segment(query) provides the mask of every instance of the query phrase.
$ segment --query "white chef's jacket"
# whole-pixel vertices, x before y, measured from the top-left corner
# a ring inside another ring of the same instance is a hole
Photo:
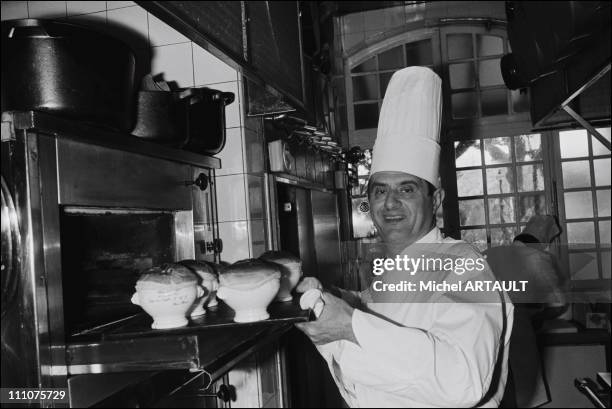
[[[513,319],[513,307],[506,294],[499,294],[499,302],[493,303],[456,302],[454,294],[436,293],[438,302],[401,303],[371,302],[366,290],[360,294],[368,312],[355,309],[352,318],[352,328],[359,345],[343,339],[316,347],[327,362],[333,377],[349,407],[496,407],[500,403],[506,383],[509,342]],[[450,247],[456,256],[478,258],[480,254],[465,242],[443,237],[439,229],[435,228],[417,243],[442,243],[446,253]],[[476,279],[494,280],[488,264]],[[402,254],[411,254],[409,246]]]

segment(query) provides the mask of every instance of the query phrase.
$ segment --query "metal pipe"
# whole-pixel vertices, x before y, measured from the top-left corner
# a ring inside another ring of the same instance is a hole
[[[581,125],[600,142],[609,150],[612,150],[612,146],[610,141],[609,141],[588,122],[577,113],[568,105],[565,105],[561,107],[574,119]]]

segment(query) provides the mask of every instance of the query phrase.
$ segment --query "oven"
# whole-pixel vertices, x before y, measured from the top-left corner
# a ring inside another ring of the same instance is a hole
[[[130,348],[143,348],[129,340],[98,348],[83,349],[84,343],[75,344],[74,340],[108,325],[126,320],[142,311],[130,302],[139,271],[157,264],[188,259],[219,261],[220,244],[216,220],[216,200],[214,188],[214,169],[220,167],[220,161],[215,158],[172,149],[38,113],[28,112],[9,112],[2,115],[2,155],[3,215],[10,198],[16,220],[11,249],[16,249],[20,263],[13,263],[6,281],[15,287],[14,296],[6,307],[3,300],[2,323],[3,387],[71,387],[79,384],[78,394],[99,392],[100,377],[88,382],[88,375],[114,372],[114,377],[104,378],[101,384],[126,384],[130,375],[114,367],[117,363],[105,365],[105,354],[123,354],[128,361]],[[152,353],[159,352],[159,345],[150,345]],[[3,252],[5,247],[5,237],[3,224]],[[5,274],[3,265],[3,298]]]

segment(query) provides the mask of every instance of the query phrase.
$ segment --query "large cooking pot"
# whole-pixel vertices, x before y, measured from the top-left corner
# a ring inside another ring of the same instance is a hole
[[[225,145],[226,135],[225,107],[234,101],[234,94],[230,92],[223,92],[208,88],[189,88],[175,91],[140,91],[138,95],[137,114],[137,122],[132,134],[139,137],[170,146],[204,154],[215,154],[221,151]]]
[[[91,29],[70,23],[47,20],[26,19],[2,22],[2,110],[35,110],[92,123],[99,126],[129,132],[133,129],[135,57],[133,51],[124,43],[110,36]]]

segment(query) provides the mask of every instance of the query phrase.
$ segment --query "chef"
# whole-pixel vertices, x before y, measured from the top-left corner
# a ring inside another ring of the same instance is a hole
[[[339,290],[335,295],[324,290],[321,299],[323,307],[316,321],[297,325],[313,342],[326,361],[342,396],[349,407],[497,407],[501,401],[507,376],[508,346],[514,308],[505,294],[498,294],[496,299],[479,299],[479,294],[436,293],[432,294],[374,294],[371,287],[362,293]],[[372,218],[377,228],[388,258],[405,255],[417,256],[425,250],[434,255],[474,259],[481,257],[472,246],[464,242],[443,237],[435,223],[435,214],[443,199],[443,191],[439,186],[439,140],[441,113],[441,80],[432,70],[422,67],[409,67],[396,72],[390,80],[381,109],[368,187],[368,195]],[[316,279],[308,277],[297,286],[298,293],[321,286]],[[404,271],[391,271],[378,278],[387,280],[409,275]],[[493,280],[493,276],[486,262],[484,270],[476,272],[479,278]],[[458,280],[459,275],[450,272],[442,278]],[[423,279],[424,275],[411,276]]]

